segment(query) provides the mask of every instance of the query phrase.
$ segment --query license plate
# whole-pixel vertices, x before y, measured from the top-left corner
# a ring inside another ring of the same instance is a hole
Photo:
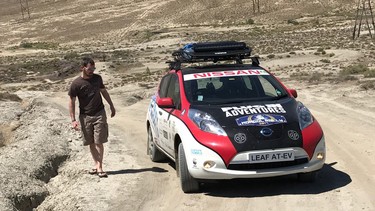
[[[294,151],[292,150],[285,150],[281,151],[264,152],[254,153],[250,153],[249,156],[249,163],[264,163],[273,162],[290,161],[294,160]]]

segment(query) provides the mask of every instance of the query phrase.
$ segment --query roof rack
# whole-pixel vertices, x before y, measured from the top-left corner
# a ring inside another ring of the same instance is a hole
[[[242,64],[242,60],[246,58],[251,58],[253,65],[259,66],[259,57],[250,57],[251,52],[251,48],[247,47],[246,43],[242,42],[230,41],[222,41],[220,42],[214,42],[192,43],[188,44],[176,51],[172,53],[173,58],[174,56],[174,61],[168,61],[170,69],[177,69],[177,70],[181,68],[181,63],[186,63],[207,62],[211,61],[215,63],[219,61],[223,61],[234,60],[238,64]]]

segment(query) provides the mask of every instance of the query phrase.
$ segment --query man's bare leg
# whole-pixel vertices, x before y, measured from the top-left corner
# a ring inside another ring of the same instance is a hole
[[[102,164],[104,152],[104,148],[103,144],[90,144],[90,149],[93,159],[95,163],[95,167],[97,175],[102,178],[103,177],[107,177],[106,171],[105,173],[103,170]]]
[[[99,172],[100,162],[99,164],[100,159],[100,155],[96,147],[96,144],[90,144],[89,146],[92,157],[93,158],[96,171]]]
[[[103,169],[102,165],[104,152],[104,148],[103,144],[95,144],[96,149],[98,153],[97,168],[98,172],[104,172]]]

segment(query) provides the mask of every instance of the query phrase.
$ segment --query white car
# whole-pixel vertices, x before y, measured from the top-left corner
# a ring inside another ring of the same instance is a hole
[[[190,44],[173,53],[176,61],[170,62],[170,71],[162,78],[157,91],[151,100],[147,113],[148,151],[152,161],[160,161],[169,158],[176,162],[177,174],[180,178],[182,190],[187,193],[199,191],[200,181],[225,179],[270,177],[293,174],[298,174],[301,180],[314,181],[317,173],[324,165],[326,154],[324,135],[320,125],[307,108],[300,102],[296,100],[297,92],[292,89],[288,89],[275,77],[259,65],[259,60],[255,57],[250,57],[251,49],[247,47],[245,43],[229,41],[227,42],[203,43]],[[215,64],[217,61],[235,60],[235,64]],[[212,64],[194,66],[196,62],[215,62]],[[252,58],[252,64],[243,64],[242,59]],[[191,63],[192,66],[181,68],[181,64]]]

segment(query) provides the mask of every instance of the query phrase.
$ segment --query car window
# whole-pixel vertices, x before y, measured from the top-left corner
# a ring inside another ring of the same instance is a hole
[[[177,108],[180,108],[180,101],[181,103],[180,96],[180,91],[178,77],[176,74],[172,74],[174,75],[171,75],[170,81],[168,85],[167,94],[166,96],[172,98],[174,103]]]
[[[201,104],[215,104],[235,102],[240,102],[260,100],[271,100],[273,98],[286,95],[286,91],[276,79],[265,71],[258,74],[251,74],[233,75],[234,72],[226,71],[232,73],[228,76],[220,73],[214,74],[212,73],[204,75],[204,73],[199,74],[199,78],[191,78],[191,76],[187,76],[184,82],[186,98],[192,103]]]
[[[168,85],[171,75],[172,74],[168,74],[164,76],[161,81],[159,88],[159,97],[161,97],[162,98],[167,96]]]

